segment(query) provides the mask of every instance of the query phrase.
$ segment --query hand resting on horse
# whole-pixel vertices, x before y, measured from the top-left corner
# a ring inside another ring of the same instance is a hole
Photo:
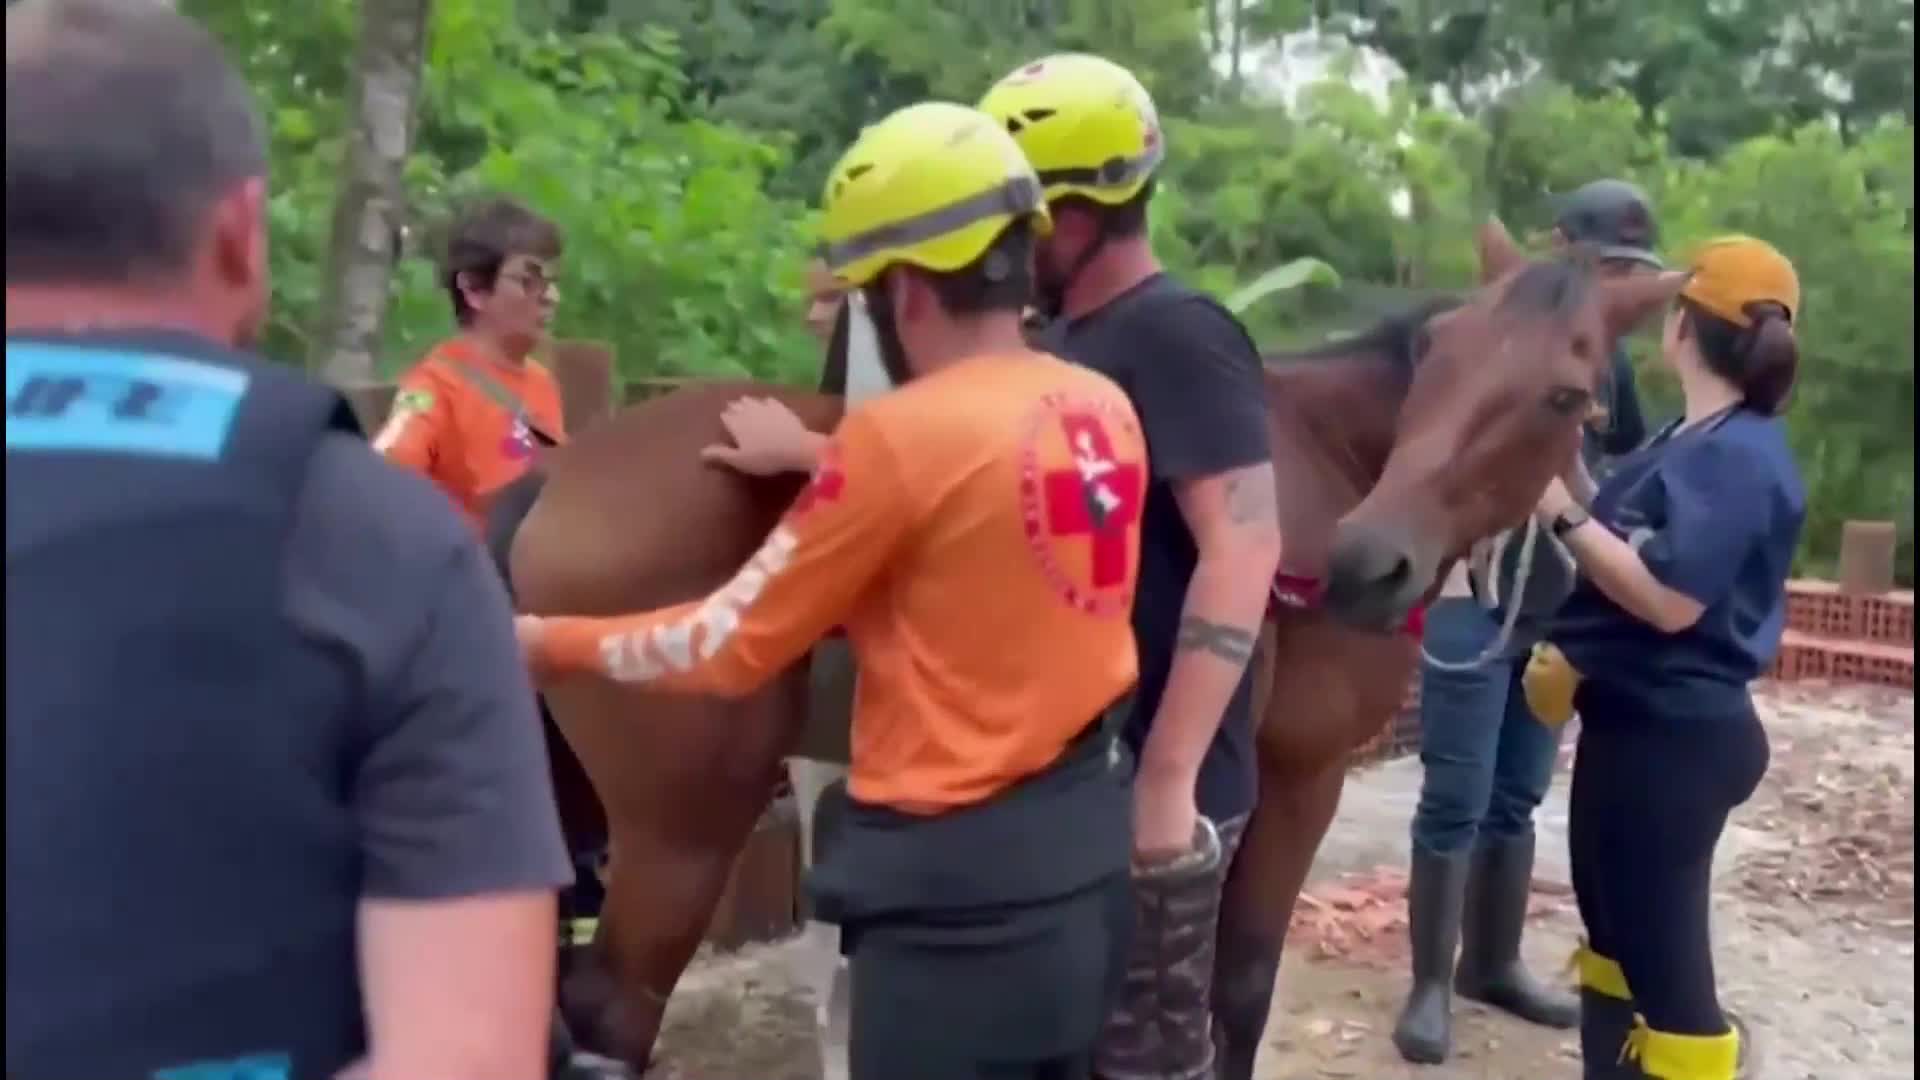
[[[715,443],[702,449],[702,460],[722,465],[746,475],[767,476],[790,472],[811,472],[827,436],[807,429],[792,409],[771,398],[743,397],[730,403],[719,417],[732,443]]]

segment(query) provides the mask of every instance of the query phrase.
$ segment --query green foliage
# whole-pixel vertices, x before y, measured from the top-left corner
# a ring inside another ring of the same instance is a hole
[[[1490,211],[1536,245],[1551,225],[1551,196],[1603,175],[1635,179],[1654,195],[1669,258],[1721,231],[1745,230],[1773,241],[1797,261],[1806,287],[1801,382],[1789,423],[1814,499],[1805,557],[1816,572],[1830,564],[1842,520],[1892,517],[1902,524],[1901,574],[1911,582],[1914,445],[1912,6],[1910,0],[1607,3],[1523,4],[1491,0],[436,0],[424,104],[407,184],[415,241],[399,267],[387,326],[388,368],[407,362],[450,327],[429,254],[436,226],[460,197],[486,189],[516,193],[564,225],[568,247],[559,333],[612,342],[625,374],[752,375],[811,380],[818,351],[801,330],[799,270],[807,251],[810,211],[826,169],[866,122],[929,95],[969,103],[1016,64],[1062,48],[1104,53],[1136,69],[1158,99],[1170,144],[1150,228],[1163,262],[1223,297],[1275,267],[1338,267],[1338,290],[1313,276],[1267,295],[1245,313],[1263,343],[1298,345],[1412,294],[1470,284],[1476,268],[1471,230]],[[278,305],[269,342],[282,355],[301,356],[321,291],[327,221],[347,120],[342,104],[358,12],[351,0],[282,5],[186,0],[234,48],[270,117],[276,190],[271,209]],[[1386,53],[1410,75],[1383,96],[1361,89],[1348,57],[1284,104],[1255,97],[1257,50],[1309,26]],[[1677,403],[1647,334],[1633,343],[1655,415]]]
[[[1223,304],[1234,313],[1244,313],[1253,305],[1268,297],[1313,284],[1336,286],[1341,282],[1337,270],[1316,259],[1304,258],[1295,260],[1266,272],[1224,299]]]
[[[485,191],[515,195],[560,223],[566,235],[565,291],[556,333],[611,342],[626,376],[717,373],[797,380],[811,379],[816,351],[793,315],[807,244],[807,207],[763,194],[787,162],[777,140],[717,122],[691,107],[677,39],[664,30],[530,28],[501,0],[443,0],[437,4],[416,146],[406,172],[416,242],[396,270],[384,360],[389,373],[409,363],[451,330],[451,312],[433,260],[444,222],[462,199]],[[322,290],[329,211],[346,118],[341,104],[354,40],[353,4],[333,1],[266,14],[239,3],[203,3],[195,13],[234,43],[271,123],[275,192],[270,210],[277,302],[266,345],[276,356],[304,356]]]

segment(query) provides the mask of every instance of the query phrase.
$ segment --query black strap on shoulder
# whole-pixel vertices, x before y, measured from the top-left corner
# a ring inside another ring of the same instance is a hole
[[[542,446],[550,448],[558,445],[558,440],[535,423],[523,400],[503,383],[478,366],[460,358],[437,354],[428,362],[441,365],[456,378],[475,388],[484,396],[524,424]]]

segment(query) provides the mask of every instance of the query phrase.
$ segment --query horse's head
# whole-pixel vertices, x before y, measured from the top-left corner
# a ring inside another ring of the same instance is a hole
[[[1459,305],[1429,318],[1418,337],[1408,390],[1397,420],[1394,442],[1378,484],[1339,524],[1330,556],[1326,601],[1334,615],[1356,625],[1379,629],[1397,625],[1411,607],[1434,588],[1439,570],[1478,540],[1523,522],[1554,475],[1577,468],[1582,427],[1607,376],[1615,340],[1678,293],[1685,274],[1608,275],[1579,248],[1543,261],[1528,260],[1497,220],[1482,228],[1479,240],[1482,286]]]

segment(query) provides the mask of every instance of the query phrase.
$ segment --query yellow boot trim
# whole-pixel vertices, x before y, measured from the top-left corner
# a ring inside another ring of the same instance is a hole
[[[1579,986],[1619,1000],[1631,1001],[1632,997],[1624,971],[1617,962],[1592,950],[1584,942],[1575,949],[1569,962],[1569,970],[1577,974]]]
[[[1739,1063],[1740,1037],[1736,1029],[1719,1036],[1680,1035],[1656,1031],[1648,1027],[1643,1017],[1636,1015],[1634,1028],[1629,1035],[1622,1060],[1636,1063],[1643,1074],[1653,1080],[1734,1080]]]

